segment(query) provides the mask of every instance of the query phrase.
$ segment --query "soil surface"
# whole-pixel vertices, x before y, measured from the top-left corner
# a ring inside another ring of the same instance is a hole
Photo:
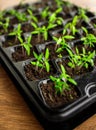
[[[46,104],[48,105],[52,108],[61,107],[59,106],[69,105],[67,104],[71,103],[77,99],[78,99],[79,95],[78,94],[78,90],[77,92],[73,86],[70,86],[72,87],[68,90],[64,90],[62,94],[57,94],[54,87],[54,83],[50,81],[50,82],[47,83],[49,84],[44,84],[42,83],[40,87],[40,88],[42,92],[42,96],[43,94]]]
[[[19,44],[20,44],[20,43],[17,37],[13,36],[7,36],[9,35],[5,36],[5,40],[6,41],[2,42],[3,47],[8,47],[13,46]],[[24,40],[23,36],[22,37]]]
[[[9,33],[13,31],[14,27],[13,26],[9,26],[6,32],[1,26],[0,29],[0,35],[3,35],[4,33],[4,35]]]
[[[85,67],[81,67],[81,68],[77,66],[74,68],[72,68],[68,66],[68,62],[70,61],[69,58],[65,58],[64,60],[60,61],[57,62],[58,66],[62,65],[61,64],[65,67],[66,71],[70,76],[74,77],[86,74],[89,72],[91,72],[93,69],[93,67],[89,66],[87,70]]]
[[[30,64],[25,65],[24,68],[25,74],[27,79],[31,81],[34,80],[39,80],[44,78],[44,79],[49,77],[51,75],[55,75],[57,71],[50,63],[50,72],[48,72],[43,68],[44,69],[38,68],[37,70],[36,66],[35,66],[30,63]]]
[[[57,48],[55,42],[54,44],[50,44],[46,45],[44,50],[41,51],[45,54],[46,47],[47,49],[48,47],[50,54],[49,58],[51,59],[55,59],[59,57],[59,55],[60,53],[63,57],[64,56],[68,55],[68,53],[66,49],[65,49],[59,53],[57,53],[56,51],[59,47],[58,45]]]
[[[26,52],[25,48],[24,48],[20,46],[19,47],[15,47],[15,52],[12,53],[12,57],[15,62],[22,61],[27,59],[32,58],[34,57],[32,51],[33,53],[33,49],[31,48],[29,57]]]
[[[32,32],[34,29],[31,24],[32,23],[24,23],[23,25],[22,23],[21,29],[23,32],[24,33],[28,32]]]
[[[32,37],[31,44],[34,45],[38,44],[42,44],[46,42],[49,42],[47,41],[45,41],[43,35],[39,35],[35,34],[36,35],[32,35]],[[49,41],[51,40],[49,37]]]

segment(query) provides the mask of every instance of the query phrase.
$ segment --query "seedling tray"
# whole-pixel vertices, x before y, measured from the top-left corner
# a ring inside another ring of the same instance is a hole
[[[47,1],[47,0],[43,3],[42,1],[36,2],[38,3],[30,4],[26,5],[26,4],[13,7],[7,10],[5,10],[4,17],[8,17],[10,21],[10,28],[8,28],[8,30],[4,32],[4,31],[0,25],[1,32],[2,30],[0,37],[0,60],[2,64],[5,68],[11,75],[15,79],[15,83],[19,83],[20,89],[25,93],[24,97],[31,107],[32,110],[33,105],[36,109],[35,113],[38,113],[40,122],[42,119],[43,121],[42,122],[43,126],[47,129],[51,129],[55,128],[56,129],[63,128],[68,129],[72,129],[96,112],[95,110],[96,106],[96,60],[95,62],[96,58],[94,55],[94,64],[88,72],[87,71],[83,74],[77,75],[79,74],[75,74],[74,78],[77,83],[77,85],[75,89],[77,94],[77,99],[73,100],[62,105],[52,106],[50,106],[50,102],[48,105],[47,103],[42,92],[41,86],[44,84],[50,83],[49,75],[46,75],[46,73],[43,77],[35,78],[31,77],[26,74],[26,71],[28,71],[28,67],[30,67],[30,62],[36,60],[33,55],[33,54],[29,56],[23,57],[21,54],[21,58],[17,58],[16,56],[22,52],[22,47],[19,42],[21,41],[14,41],[15,36],[9,36],[8,33],[12,32],[19,25],[21,25],[22,35],[23,40],[24,40],[29,37],[34,29],[31,24],[32,20],[19,21],[16,17],[9,13],[11,9],[16,9],[20,13],[25,13],[27,18],[29,18],[29,13],[28,15],[27,9],[30,8],[33,12],[34,15],[39,18],[40,21],[37,23],[38,27],[46,26],[48,23],[48,18],[44,21],[41,17],[41,13],[44,9],[44,8],[48,7],[52,14],[53,13],[54,13],[57,8],[56,3],[55,1]],[[33,38],[31,42],[33,47],[31,51],[35,51],[38,55],[42,53],[43,52],[44,54],[47,47],[51,50],[50,52],[50,65],[52,69],[52,74],[50,75],[53,75],[57,77],[61,74],[60,65],[61,62],[65,64],[67,60],[69,57],[68,53],[62,53],[63,57],[62,58],[58,58],[57,54],[55,54],[54,49],[56,45],[56,42],[53,37],[59,37],[63,35],[63,29],[66,25],[67,23],[71,21],[72,22],[74,16],[79,15],[79,7],[75,6],[66,2],[64,2],[62,6],[63,10],[58,15],[63,18],[62,24],[56,24],[59,26],[57,26],[52,29],[48,30],[48,38],[45,42],[44,40],[37,43],[36,35],[31,38]],[[85,27],[88,31],[88,33],[94,34],[95,37],[96,35],[96,31],[95,27],[96,21],[96,15],[88,11],[86,11],[86,15],[89,19],[90,20],[86,22],[86,20],[82,20],[81,25],[77,26],[77,27],[79,31],[75,33],[75,38],[70,40],[71,39],[67,39],[67,43],[71,48],[73,52],[76,52],[75,48],[81,45],[83,41],[80,39],[86,35],[86,31],[80,27]],[[96,44],[95,47],[90,51],[93,52],[96,48]],[[13,45],[9,44],[13,42]],[[54,9],[52,6],[53,3]]]

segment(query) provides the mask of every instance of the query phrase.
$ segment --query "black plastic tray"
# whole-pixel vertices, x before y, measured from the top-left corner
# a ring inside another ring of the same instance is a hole
[[[2,36],[0,36],[0,60],[2,64],[2,66],[5,65],[5,69],[7,69],[9,73],[10,71],[11,76],[13,76],[16,82],[20,85],[21,91],[23,91],[26,96],[24,97],[25,99],[27,98],[26,102],[30,102],[29,104],[31,107],[32,110],[32,104],[36,109],[37,110],[36,112],[42,116],[39,117],[40,121],[43,120],[42,122],[46,129],[51,129],[55,128],[56,129],[63,128],[71,130],[72,129],[77,125],[94,113],[96,112],[95,110],[96,106],[96,67],[95,67],[92,69],[94,70],[89,73],[80,77],[76,77],[76,82],[77,80],[78,84],[77,88],[80,93],[80,97],[75,101],[69,105],[59,108],[54,109],[47,106],[42,97],[42,95],[40,91],[39,84],[43,81],[47,79],[43,79],[36,81],[28,81],[26,77],[25,78],[24,70],[23,66],[32,60],[33,59],[29,59],[25,61],[15,62],[13,60],[11,55],[14,50],[14,48],[15,46],[4,48],[2,45],[2,41],[4,41],[4,35]],[[57,63],[58,58],[54,63],[56,65],[55,67],[59,69]],[[40,47],[36,46],[38,53],[40,53]],[[92,19],[96,16],[92,15],[94,16],[90,19]],[[52,32],[51,34],[49,33],[51,38]],[[18,46],[17,44],[16,46]],[[40,119],[41,118],[43,119]]]

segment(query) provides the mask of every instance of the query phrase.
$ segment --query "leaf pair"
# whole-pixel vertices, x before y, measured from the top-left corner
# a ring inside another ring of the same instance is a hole
[[[33,52],[33,54],[36,60],[31,62],[31,64],[36,66],[37,70],[39,68],[37,67],[44,68],[48,73],[50,71],[50,67],[49,58],[49,49],[47,48],[45,52],[45,55],[42,53],[38,55],[36,52]]]

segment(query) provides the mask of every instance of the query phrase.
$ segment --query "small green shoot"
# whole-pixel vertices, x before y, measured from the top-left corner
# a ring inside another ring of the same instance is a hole
[[[24,47],[28,56],[30,56],[32,46],[31,43],[32,36],[30,34],[29,38],[28,36],[26,40],[25,43],[21,37],[18,37],[18,38],[20,42],[22,47],[23,46]]]
[[[63,18],[59,16],[57,16],[60,12],[61,14],[62,8],[58,8],[56,11],[49,16],[49,23],[55,24],[54,23],[58,25],[62,25],[63,21]]]
[[[86,21],[84,22],[89,22],[89,19],[87,15],[86,14],[86,10],[81,8],[79,8],[79,16],[78,14],[79,19]]]
[[[36,60],[37,61],[32,61],[31,64],[35,66],[36,66],[36,70],[38,70],[38,68],[41,68],[41,73],[43,68],[44,70],[45,68],[46,72],[49,72],[50,70],[49,57],[50,53],[49,55],[49,49],[47,48],[45,52],[45,56],[42,52],[39,56],[37,53],[33,52],[34,56]]]
[[[0,21],[0,26],[5,30],[3,31],[8,32],[8,29],[10,20],[11,19],[7,18],[6,17],[5,22]]]
[[[48,18],[50,16],[51,12],[49,11],[49,7],[47,7],[42,11],[41,12],[41,16],[44,20]]]
[[[40,41],[40,34],[43,34],[45,42],[47,39],[48,41],[48,30],[49,30],[55,27],[57,25],[53,24],[49,24],[46,28],[46,26],[38,27],[38,28],[34,26],[35,28],[35,29],[32,33],[32,35],[35,34],[39,35],[38,36],[38,41]]]
[[[0,11],[0,21],[3,21],[4,20],[4,16],[5,12],[4,11]]]
[[[13,32],[9,33],[10,36],[15,36],[18,37],[16,38],[21,37],[22,32],[21,28],[21,24],[17,24],[19,25],[15,28],[14,28]]]
[[[57,94],[61,94],[62,95],[64,90],[70,90],[71,89],[70,85],[77,85],[76,81],[73,79],[67,74],[65,69],[63,65],[61,63],[61,73],[58,77],[50,76],[50,80],[55,84],[54,87],[56,91]]]
[[[28,19],[25,13],[14,10],[16,9],[12,9],[10,10],[9,11],[9,12],[11,15],[16,17],[19,21],[20,22],[24,22],[28,21]]]
[[[68,64],[71,68],[79,67],[77,68],[81,69],[83,67],[85,67],[87,70],[89,66],[92,66],[93,68],[94,64],[95,51],[92,52],[88,51],[90,52],[86,52],[85,48],[82,49],[82,53],[79,53],[79,51],[76,47],[76,53],[74,54],[71,50],[69,53],[70,57],[69,58],[70,60]]]
[[[64,3],[64,1],[62,0],[55,0],[55,1],[57,5],[57,7],[62,7],[62,6]]]
[[[65,33],[70,34],[72,33],[72,35],[75,35],[78,31],[76,27],[76,26],[78,22],[78,16],[76,14],[76,17],[75,15],[72,21],[73,22],[68,22],[65,26],[63,30],[63,34],[67,34]]]
[[[56,48],[55,48],[57,53],[60,53],[65,50],[67,51],[71,50],[70,45],[65,41],[67,40],[75,38],[74,37],[70,35],[65,35],[59,38],[55,37],[53,37],[53,39],[56,43]]]
[[[86,36],[81,38],[81,41],[83,41],[83,43],[85,46],[86,47],[94,47],[96,43],[96,36],[94,34],[88,33],[87,29],[83,27],[84,28],[82,28],[85,33]]]
[[[37,18],[33,13],[31,9],[26,10],[28,11],[29,15],[28,19],[34,21],[32,22],[38,23],[38,19]]]

